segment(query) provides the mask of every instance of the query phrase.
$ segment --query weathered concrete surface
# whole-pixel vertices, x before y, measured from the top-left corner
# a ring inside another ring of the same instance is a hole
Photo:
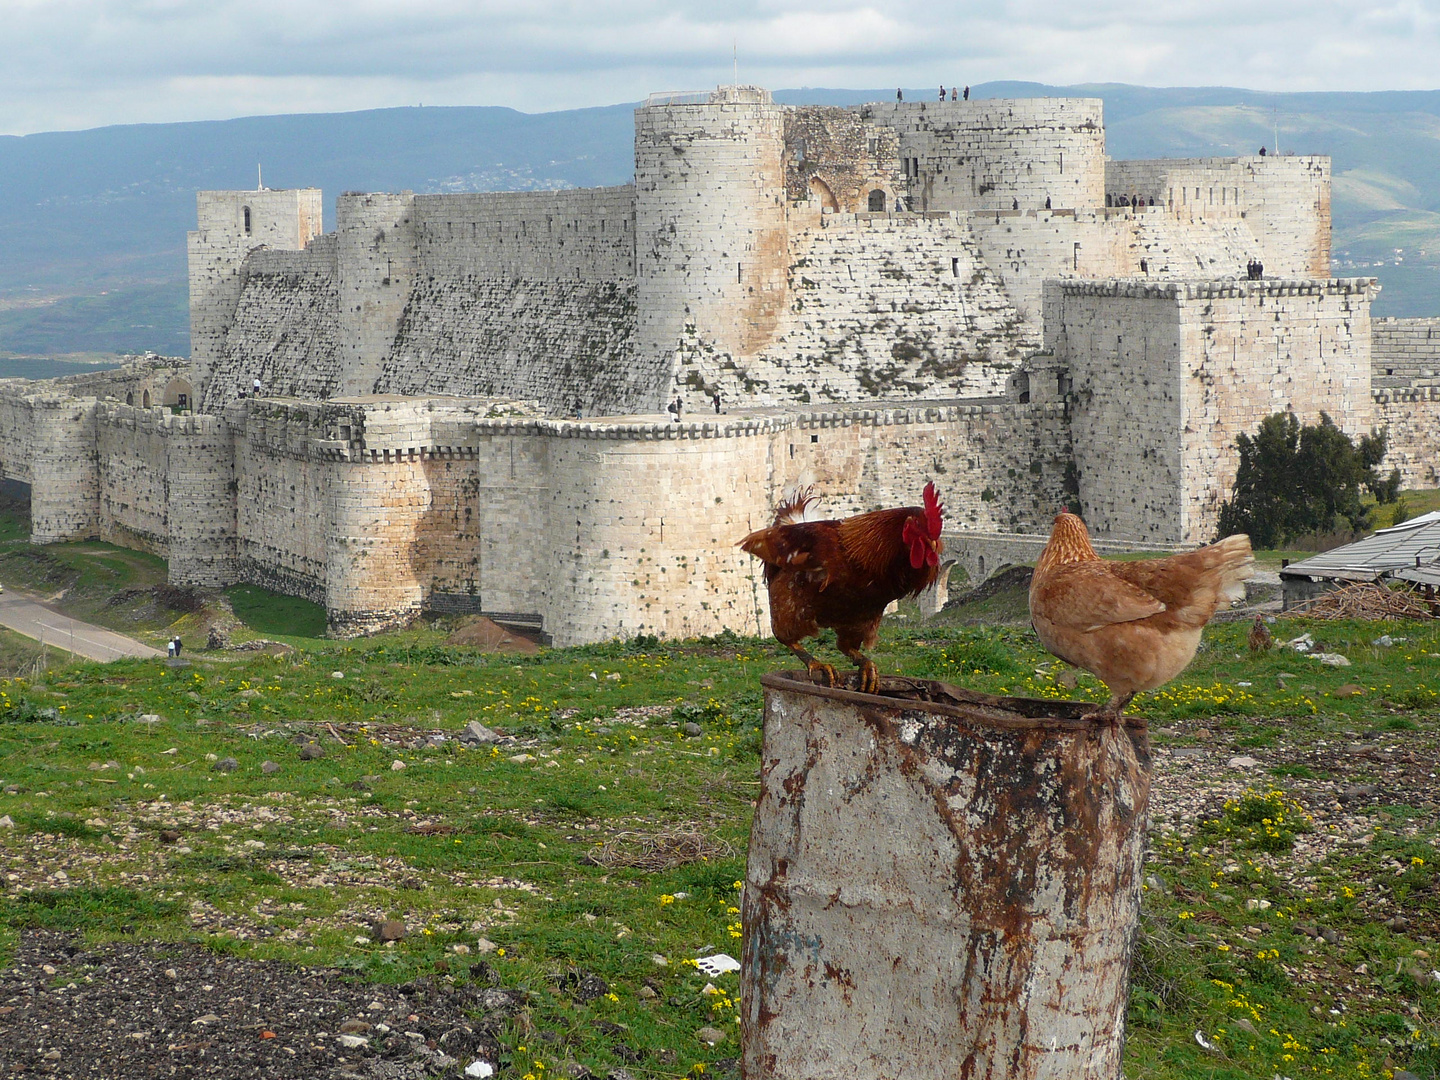
[[[815,687],[798,675],[767,675],[762,784],[752,831],[743,904],[742,1032],[744,1075],[749,1080],[925,1080],[1116,1080],[1120,1075],[1129,969],[1138,915],[1149,775],[1148,737],[1142,720],[1115,729],[1082,718],[1091,705],[996,698],[921,680],[883,679],[881,697]]]

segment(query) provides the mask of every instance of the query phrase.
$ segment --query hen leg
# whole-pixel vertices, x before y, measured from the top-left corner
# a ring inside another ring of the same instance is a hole
[[[840,680],[838,674],[833,666],[819,660],[798,644],[786,643],[788,648],[793,652],[804,662],[813,681],[822,683],[828,687],[833,688],[839,685]]]
[[[842,632],[837,632],[837,645],[841,652],[853,661],[858,668],[859,692],[869,694],[876,694],[879,690],[879,676],[877,666],[859,650],[863,642],[859,639]]]
[[[1124,693],[1112,692],[1109,702],[1094,713],[1097,719],[1104,719],[1114,726],[1120,726],[1122,712],[1135,696],[1135,692]]]

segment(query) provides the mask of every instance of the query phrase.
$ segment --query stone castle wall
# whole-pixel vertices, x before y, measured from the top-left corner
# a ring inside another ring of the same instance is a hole
[[[1400,469],[1402,490],[1440,488],[1440,385],[1431,385],[1378,388],[1373,393],[1374,410],[1373,422],[1376,427],[1385,428],[1387,435],[1387,455],[1381,470]]]
[[[337,393],[342,381],[339,341],[339,296],[335,236],[318,238],[302,251],[268,250],[254,252],[248,257],[232,320],[211,371],[202,407],[212,412],[251,390],[254,379],[260,378],[265,395],[325,398]]]
[[[169,549],[169,437],[176,420],[185,421],[158,407],[147,409],[115,404],[98,405],[95,427],[99,509],[98,534],[103,541],[165,557]]]
[[[1220,503],[1230,495],[1238,465],[1235,437],[1254,432],[1263,416],[1289,410],[1313,423],[1324,410],[1353,437],[1369,432],[1373,416],[1367,353],[1374,279],[1306,280],[1195,282],[1055,282],[1046,292],[1047,346],[1069,364],[1073,399],[1072,424],[1081,506],[1098,535],[1172,543],[1206,541],[1214,537]]]
[[[895,130],[866,120],[853,110],[822,106],[799,106],[786,109],[784,123],[784,150],[786,198],[794,206],[810,201],[816,213],[883,212],[900,209],[896,201],[908,194],[908,182],[900,171],[898,134]]]
[[[1242,273],[1257,244],[1246,222],[1238,217],[1209,220],[1197,225],[1155,207],[1081,210],[1032,210],[973,213],[968,219],[985,261],[1003,280],[1006,293],[1020,314],[1038,332],[1042,321],[1044,281],[1057,278],[1153,277],[1159,279],[1182,277],[1216,277]]]
[[[1112,204],[1121,195],[1144,198],[1148,205],[1157,205],[1180,220],[1192,223],[1235,217],[1245,220],[1258,245],[1252,253],[1264,264],[1266,276],[1329,277],[1331,243],[1330,158],[1321,156],[1255,156],[1232,158],[1111,161],[1105,165],[1105,190]]]
[[[790,302],[776,320],[773,342],[746,357],[719,350],[697,332],[681,351],[677,377],[693,410],[707,411],[708,396],[719,390],[723,401],[762,404],[851,402],[902,395],[970,397],[993,396],[1003,391],[1007,377],[1039,343],[1039,335],[1025,326],[966,228],[951,215],[831,214],[814,216],[811,228],[793,234],[786,290]]]
[[[634,185],[563,191],[420,195],[415,197],[416,232],[418,251],[417,273],[441,279],[463,277],[604,282],[630,281],[635,275],[635,192]]]
[[[1372,365],[1374,378],[1407,380],[1440,378],[1440,318],[1391,318],[1372,320]]]
[[[187,234],[187,254],[190,289],[191,357],[195,386],[202,396],[224,348],[244,283],[243,270],[247,255],[261,248],[295,250],[303,249],[322,232],[321,191],[312,188],[280,191],[203,191],[197,193],[197,229]]]
[[[488,612],[537,613],[558,645],[587,641],[599,635],[655,634],[684,637],[730,629],[756,633],[768,623],[768,601],[756,562],[733,547],[748,532],[769,523],[781,491],[799,482],[815,485],[822,513],[838,517],[887,505],[915,505],[926,479],[936,479],[947,505],[949,524],[957,528],[1034,527],[1052,513],[1063,493],[1069,450],[1059,423],[1062,405],[934,403],[882,408],[760,415],[681,424],[579,424],[545,420],[484,422],[477,427],[481,534],[476,587]]]
[[[325,435],[322,402],[276,402],[261,400],[232,405],[225,415],[235,433],[236,530],[235,560],[240,580],[326,604],[327,546],[326,542],[328,470],[314,444]]]
[[[669,366],[653,355],[642,359],[634,355],[636,304],[634,283],[578,280],[425,275],[417,279],[392,345],[373,387],[377,393],[510,397],[536,401],[553,414],[573,413],[578,404],[585,414],[658,411],[658,401],[669,387]]]
[[[1105,148],[1100,99],[991,99],[950,102],[880,102],[855,107],[861,117],[897,131],[903,175],[907,176],[911,209],[922,211],[1024,210],[1045,208],[1047,198],[1055,208],[1097,207],[1104,204]]]

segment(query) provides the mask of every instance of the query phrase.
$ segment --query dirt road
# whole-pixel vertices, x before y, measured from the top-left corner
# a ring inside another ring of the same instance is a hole
[[[0,625],[45,643],[91,660],[109,661],[125,657],[161,657],[164,653],[121,634],[73,619],[53,611],[39,603],[10,591],[0,594]]]

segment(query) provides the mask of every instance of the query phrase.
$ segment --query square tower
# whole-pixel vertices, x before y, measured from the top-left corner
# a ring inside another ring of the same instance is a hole
[[[191,324],[191,357],[196,401],[203,401],[210,372],[218,360],[241,293],[243,261],[255,249],[301,250],[322,231],[321,189],[307,189],[197,192],[197,229],[187,234],[188,271]]]

